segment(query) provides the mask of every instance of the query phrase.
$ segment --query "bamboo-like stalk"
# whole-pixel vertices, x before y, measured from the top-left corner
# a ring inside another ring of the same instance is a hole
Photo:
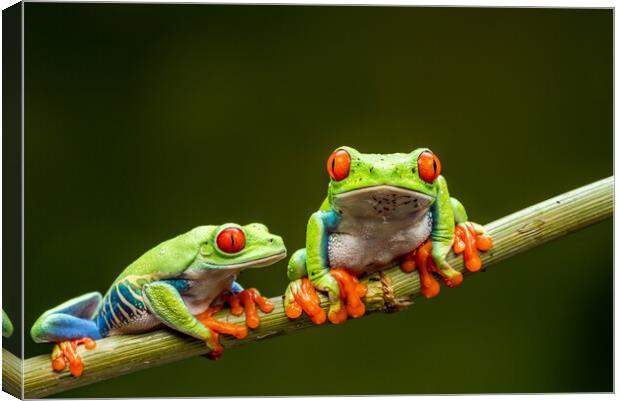
[[[85,368],[84,374],[78,378],[72,377],[68,372],[58,373],[52,371],[49,355],[35,356],[24,361],[24,397],[29,398],[38,398],[150,367],[203,354],[208,350],[202,342],[167,330],[159,330],[150,333],[110,337],[99,341],[95,350],[82,352]],[[487,267],[504,259],[612,216],[613,210],[613,177],[609,177],[519,211],[489,224],[485,227],[494,240],[494,248],[482,255],[483,265]],[[421,295],[418,273],[405,274],[396,267],[364,278],[369,290],[365,300],[368,313],[400,310],[410,304],[414,297]],[[274,336],[287,334],[313,325],[306,317],[290,321],[284,314],[281,296],[270,299],[276,307],[270,314],[261,314],[261,326],[253,331],[244,339],[238,340],[229,336],[222,336],[222,343],[227,348],[247,343],[261,341]],[[10,371],[17,369],[16,364],[6,363],[8,351],[3,350],[3,373],[4,389],[20,394],[20,373]],[[244,318],[232,316],[225,310],[217,313],[216,318],[232,323],[243,324]],[[448,260],[455,269],[464,272],[462,257],[451,254]],[[323,308],[327,306],[326,298],[322,297]]]
[[[15,355],[3,348],[2,351],[2,378],[3,376],[2,384],[3,390],[16,397],[21,398],[22,390],[21,391],[22,381],[21,377],[22,373],[22,361]]]

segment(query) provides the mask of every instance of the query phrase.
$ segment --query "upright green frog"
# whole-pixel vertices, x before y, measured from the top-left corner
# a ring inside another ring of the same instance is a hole
[[[311,216],[307,225],[306,248],[296,251],[290,259],[287,272],[290,283],[285,294],[285,311],[290,318],[298,318],[304,310],[317,325],[327,320],[324,311],[320,308],[315,289],[327,292],[330,304],[328,319],[334,323],[341,323],[349,317],[360,317],[366,312],[361,298],[366,294],[366,287],[357,280],[358,276],[384,269],[400,262],[402,270],[409,272],[418,268],[421,280],[422,293],[429,298],[437,295],[440,288],[432,273],[438,273],[449,287],[454,287],[462,283],[462,274],[448,264],[445,258],[452,247],[456,253],[464,252],[466,267],[473,272],[481,268],[481,263],[477,250],[488,250],[492,245],[491,238],[485,234],[482,226],[469,222],[463,205],[449,194],[446,180],[441,174],[441,165],[437,156],[429,149],[421,148],[406,154],[363,154],[350,147],[340,147],[333,152],[327,162],[327,169],[331,178],[327,196],[320,209]]]
[[[244,290],[235,280],[239,272],[247,268],[256,268],[270,265],[286,257],[286,249],[280,237],[269,233],[267,226],[254,223],[244,226],[232,224],[201,226],[160,244],[148,251],[126,268],[118,277],[104,296],[95,291],[70,300],[44,313],[32,326],[31,335],[35,342],[56,342],[52,356],[52,367],[58,371],[64,370],[68,360],[71,373],[75,376],[81,375],[83,368],[77,348],[81,343],[88,349],[94,348],[96,339],[119,334],[145,332],[164,325],[204,341],[215,358],[223,351],[218,339],[218,333],[230,334],[243,339],[247,334],[247,327],[219,322],[211,316],[224,301],[229,301],[232,314],[240,315],[245,310],[247,326],[254,329],[260,324],[255,304],[268,314],[274,306],[255,289]]]

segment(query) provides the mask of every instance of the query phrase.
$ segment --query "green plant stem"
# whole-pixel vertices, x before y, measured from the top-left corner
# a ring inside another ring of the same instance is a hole
[[[99,341],[95,350],[81,352],[85,366],[84,374],[78,378],[73,377],[67,372],[57,373],[52,371],[49,355],[35,356],[24,361],[24,394],[26,398],[38,398],[132,372],[203,354],[207,351],[203,342],[166,330],[159,330],[150,333],[110,337]],[[493,248],[481,256],[485,268],[502,260],[610,217],[613,212],[613,176],[537,204],[488,224],[484,227],[494,240]],[[383,272],[373,274],[363,279],[369,290],[365,299],[367,313],[396,311],[405,308],[420,292],[418,273],[405,274],[395,267]],[[222,343],[226,348],[264,340],[274,336],[286,334],[312,326],[311,322],[305,317],[290,321],[284,314],[281,296],[270,299],[276,307],[270,314],[261,314],[261,326],[239,341],[229,336],[222,336]],[[20,391],[19,374],[6,372],[16,368],[14,364],[6,364],[8,352],[4,350],[3,381],[6,390]],[[225,310],[216,315],[217,319],[231,323],[244,324],[244,317],[234,317]],[[464,272],[462,257],[451,254],[448,260],[454,268]],[[326,298],[322,297],[323,308],[327,306]]]

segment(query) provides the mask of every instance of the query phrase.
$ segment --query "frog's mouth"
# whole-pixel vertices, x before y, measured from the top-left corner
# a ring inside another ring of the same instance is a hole
[[[249,268],[256,268],[269,266],[283,259],[287,256],[287,252],[285,248],[284,250],[274,254],[265,257],[234,264],[227,265],[223,264],[209,264],[209,267],[213,269],[226,270],[241,270]]]
[[[350,191],[335,195],[333,199],[333,203],[337,211],[342,214],[365,218],[373,218],[394,219],[403,218],[423,212],[428,210],[433,201],[432,197],[423,193],[409,189],[388,185],[378,185]]]

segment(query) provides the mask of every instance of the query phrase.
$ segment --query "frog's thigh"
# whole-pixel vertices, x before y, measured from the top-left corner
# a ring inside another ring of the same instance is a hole
[[[94,321],[80,318],[71,315],[60,313],[52,313],[43,317],[36,322],[31,331],[32,338],[36,342],[57,342],[66,340],[77,339],[84,337],[88,337],[95,340],[101,338],[97,325]]]

